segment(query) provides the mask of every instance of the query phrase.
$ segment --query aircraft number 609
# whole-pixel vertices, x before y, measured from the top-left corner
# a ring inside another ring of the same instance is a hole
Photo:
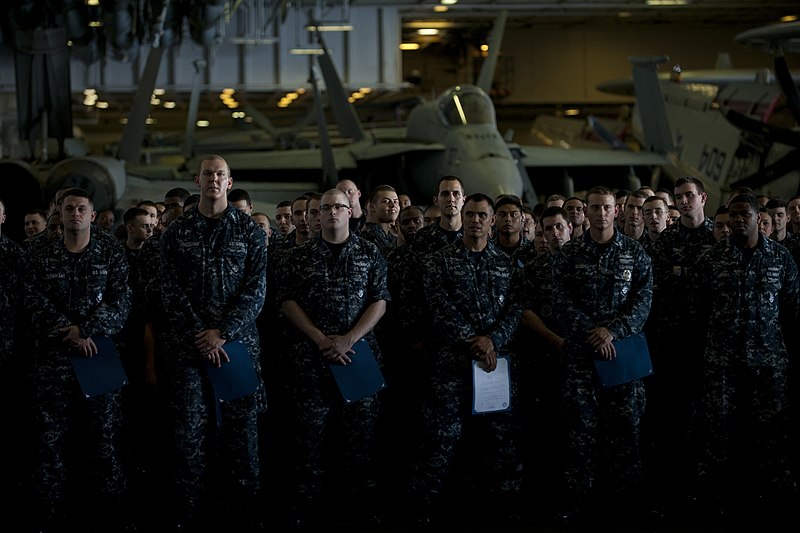
[[[727,156],[725,152],[715,147],[710,148],[706,143],[703,148],[698,166],[698,170],[699,170],[715,181],[720,181]]]

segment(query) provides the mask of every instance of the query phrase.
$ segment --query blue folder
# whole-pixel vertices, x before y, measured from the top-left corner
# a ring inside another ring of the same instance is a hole
[[[367,341],[363,338],[353,345],[354,354],[350,356],[352,361],[346,365],[335,363],[328,363],[339,389],[346,404],[350,404],[374,395],[387,386],[377,361]]]
[[[613,360],[594,359],[597,376],[602,387],[607,388],[643,378],[652,374],[653,370],[645,335],[641,333],[613,341],[617,355]]]
[[[240,340],[234,340],[226,343],[222,346],[230,360],[217,367],[209,362],[206,367],[216,399],[221,402],[231,401],[255,392],[261,386],[247,348]]]
[[[128,379],[113,341],[109,336],[98,335],[90,337],[97,347],[98,352],[91,357],[87,357],[80,351],[72,349],[68,353],[77,379],[83,393],[86,398],[96,397],[119,388],[127,384]]]

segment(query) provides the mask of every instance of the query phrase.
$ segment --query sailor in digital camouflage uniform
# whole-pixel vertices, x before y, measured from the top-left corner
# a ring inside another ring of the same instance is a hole
[[[294,326],[286,333],[290,338],[289,354],[295,362],[293,378],[296,408],[297,499],[292,519],[296,526],[314,519],[322,489],[323,457],[332,444],[329,438],[335,426],[343,441],[335,447],[344,466],[347,494],[344,500],[351,503],[342,512],[374,512],[370,503],[375,501],[376,475],[374,469],[375,425],[378,412],[378,396],[371,396],[346,406],[326,363],[347,364],[351,362],[353,344],[365,338],[379,362],[381,354],[372,330],[385,312],[388,296],[385,260],[375,245],[349,232],[350,210],[347,194],[333,188],[323,194],[320,206],[321,235],[292,251],[291,264],[297,266],[289,272],[279,293],[283,313]]]
[[[639,443],[639,422],[645,406],[644,384],[640,379],[605,389],[597,382],[593,358],[611,359],[616,356],[612,341],[639,333],[647,319],[652,297],[652,277],[651,262],[641,245],[613,227],[617,209],[614,193],[604,187],[595,187],[587,193],[587,215],[591,228],[582,237],[566,243],[555,261],[556,280],[554,300],[560,303],[558,310],[563,316],[565,342],[562,351],[566,374],[564,392],[568,430],[565,477],[569,508],[563,512],[562,519],[568,522],[586,518],[590,498],[607,495],[613,503],[631,505],[635,508],[643,488]],[[603,495],[593,492],[599,482],[608,482]],[[602,467],[609,473],[604,479],[598,475]]]
[[[260,467],[258,449],[257,412],[263,408],[263,390],[221,404],[221,421],[217,417],[205,366],[209,364],[218,366],[228,359],[223,347],[226,341],[241,340],[247,348],[256,372],[260,376],[260,347],[256,320],[265,300],[267,255],[264,233],[247,214],[228,204],[226,195],[233,182],[229,167],[223,158],[213,155],[201,160],[195,182],[200,189],[200,200],[195,209],[187,211],[170,225],[162,237],[161,252],[162,296],[168,322],[160,351],[165,354],[169,386],[169,409],[173,418],[175,446],[174,482],[176,519],[185,527],[197,518],[198,505],[203,497],[216,497],[233,507],[227,514],[243,521],[249,520],[259,489]],[[222,463],[221,487],[205,485],[213,447]]]
[[[0,401],[4,405],[15,405],[6,411],[4,425],[8,434],[21,436],[29,434],[30,406],[29,382],[28,378],[29,372],[30,358],[23,356],[29,328],[23,312],[22,298],[23,292],[22,281],[27,259],[23,248],[5,235],[0,233],[0,313],[0,387]],[[12,496],[0,505],[0,513],[8,510],[13,512],[20,508],[17,498],[22,496],[17,489],[30,478],[29,452],[31,444],[24,438],[5,438],[0,441],[0,453],[4,457],[12,457],[16,460],[6,461],[1,474],[4,493]],[[6,217],[4,204],[0,199],[0,229]]]
[[[798,493],[790,471],[787,418],[787,375],[789,360],[784,340],[785,327],[796,327],[798,306],[798,269],[788,250],[758,231],[758,200],[752,195],[738,195],[729,203],[729,221],[732,231],[731,237],[721,241],[699,259],[696,266],[693,292],[697,297],[698,317],[705,327],[704,394],[701,412],[703,443],[699,472],[704,495],[729,506],[744,493],[748,493],[749,511],[758,497],[775,511],[787,512]],[[736,461],[744,453],[744,465]]]
[[[521,480],[521,465],[518,454],[518,424],[514,410],[471,417],[472,385],[472,360],[478,360],[487,372],[496,371],[498,356],[508,355],[513,377],[513,357],[509,352],[512,339],[519,323],[521,309],[514,299],[514,287],[520,274],[508,255],[489,241],[489,233],[495,221],[492,198],[478,192],[466,199],[462,211],[464,238],[425,258],[423,282],[430,306],[431,345],[427,355],[433,358],[425,405],[425,431],[420,461],[415,467],[411,487],[412,495],[427,507],[438,499],[444,489],[444,483],[455,466],[456,450],[468,445],[477,475],[477,492],[488,506],[501,505],[500,512],[510,516],[513,511]],[[463,441],[467,434],[471,440]]]
[[[76,486],[77,479],[66,477],[72,466],[67,464],[68,434],[82,436],[79,448],[90,457],[88,471],[78,473],[89,498],[97,503],[93,507],[109,522],[99,524],[110,529],[122,527],[126,483],[120,458],[119,434],[121,419],[121,388],[90,398],[85,397],[78,384],[67,351],[74,350],[89,358],[98,352],[93,337],[118,334],[128,317],[131,294],[127,281],[128,269],[123,247],[109,233],[92,225],[95,214],[91,194],[81,189],[71,189],[62,196],[61,211],[64,228],[64,239],[51,241],[33,250],[25,276],[25,306],[30,317],[35,341],[32,379],[34,390],[33,426],[37,436],[34,451],[34,500],[36,519],[51,527],[61,525],[68,491]]]
[[[526,491],[539,505],[535,511],[540,513],[549,509],[557,502],[558,492],[553,490],[562,480],[566,429],[562,412],[562,393],[563,371],[560,352],[564,342],[564,318],[557,313],[557,307],[562,304],[554,299],[555,280],[559,273],[554,270],[554,262],[564,244],[571,240],[572,226],[565,209],[552,205],[543,211],[540,218],[542,228],[548,244],[548,253],[536,256],[524,266],[520,295],[523,312],[514,343],[520,360],[520,397],[523,414],[523,457],[525,461]],[[580,202],[582,218],[583,203]]]
[[[714,223],[704,212],[707,198],[703,182],[693,176],[677,179],[674,190],[677,204],[681,214],[679,221],[667,227],[653,243],[648,252],[653,260],[653,302],[645,329],[648,339],[655,374],[647,382],[648,411],[643,420],[643,431],[652,457],[645,458],[649,469],[656,480],[656,490],[665,490],[664,498],[671,499],[677,496],[681,501],[687,496],[683,480],[693,475],[697,445],[694,434],[696,407],[700,400],[702,377],[702,338],[693,312],[689,286],[695,263],[701,255],[715,244]]]
[[[359,232],[360,237],[374,243],[385,257],[397,246],[397,230],[393,227],[396,222],[400,211],[400,205],[395,189],[388,185],[378,185],[371,193],[368,203],[372,221],[366,222]]]

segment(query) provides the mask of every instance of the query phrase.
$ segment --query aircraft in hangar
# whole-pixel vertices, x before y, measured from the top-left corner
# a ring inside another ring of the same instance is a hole
[[[497,128],[495,109],[488,93],[500,51],[507,13],[501,10],[489,39],[490,52],[482,67],[477,83],[453,86],[434,100],[421,103],[412,109],[406,127],[365,129],[359,120],[328,52],[315,58],[325,83],[326,99],[345,143],[331,148],[323,112],[319,75],[314,67],[310,80],[314,88],[321,148],[277,150],[241,151],[212,150],[228,160],[236,186],[247,189],[254,198],[276,192],[288,199],[300,191],[329,188],[341,178],[352,178],[364,191],[386,182],[411,195],[416,203],[428,203],[440,176],[455,175],[462,179],[468,192],[483,192],[490,195],[515,194],[532,203],[538,202],[537,190],[569,193],[574,186],[574,176],[582,172],[594,183],[614,185],[612,174],[627,183],[636,166],[648,172],[665,161],[659,154],[616,151],[572,150],[520,146],[504,138]],[[41,185],[46,197],[65,184],[83,186],[94,191],[97,209],[127,207],[132,199],[157,198],[170,188],[178,185],[192,187],[191,177],[198,161],[192,150],[192,130],[188,126],[185,150],[167,164],[142,164],[139,155],[151,95],[154,88],[162,52],[156,42],[148,55],[116,157],[74,154],[41,173],[22,162],[13,162],[15,175],[26,176],[30,186]],[[191,104],[187,126],[195,123]],[[193,88],[192,99],[196,100],[199,92]],[[321,35],[317,33],[320,44],[324,47]]]
[[[670,163],[663,167],[665,174],[673,180],[683,175],[694,175],[703,179],[709,196],[708,207],[713,210],[724,202],[728,192],[738,187],[749,187],[761,193],[787,199],[799,193],[800,179],[800,103],[796,78],[791,75],[783,50],[796,50],[800,34],[800,23],[780,23],[747,30],[736,36],[737,42],[766,49],[774,54],[774,74],[767,69],[759,71],[741,69],[711,70],[681,73],[677,71],[659,75],[655,69],[669,59],[665,56],[632,57],[634,80],[614,80],[600,85],[597,89],[617,94],[630,94],[634,89],[637,101],[634,113],[634,136],[650,150],[664,155]]]
[[[544,147],[522,146],[507,140],[498,130],[494,105],[488,94],[498,59],[507,16],[507,11],[500,11],[489,37],[489,53],[475,84],[461,84],[450,88],[434,100],[420,103],[412,109],[405,127],[365,129],[360,123],[320,34],[318,40],[325,53],[318,57],[319,67],[327,89],[327,101],[341,136],[350,140],[344,145],[326,149],[327,127],[320,113],[317,122],[320,129],[321,149],[228,153],[226,157],[240,179],[288,179],[321,172],[321,186],[328,187],[343,178],[351,179],[366,191],[379,184],[388,183],[409,194],[416,203],[428,203],[441,175],[455,175],[463,180],[467,192],[483,192],[490,195],[515,194],[532,203],[538,202],[537,190],[568,193],[575,188],[573,176],[580,175],[588,182],[628,185],[637,168],[648,181],[653,168],[666,163],[662,155],[632,151],[578,150],[566,151]]]

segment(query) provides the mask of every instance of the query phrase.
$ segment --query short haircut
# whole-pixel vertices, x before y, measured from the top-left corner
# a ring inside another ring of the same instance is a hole
[[[180,187],[176,187],[167,191],[164,196],[165,198],[170,197],[178,197],[183,203],[190,196],[190,192],[186,188]]]
[[[644,202],[643,206],[646,205],[659,201],[664,203],[665,206],[668,210],[669,206],[668,203],[662,198],[658,196],[649,196]]]
[[[540,218],[539,216],[540,221],[545,218],[557,216],[561,216],[565,221],[569,222],[568,216],[566,212],[562,207],[555,206],[548,207],[542,212]]]
[[[136,216],[144,216],[149,217],[150,215],[148,211],[139,207],[131,207],[124,212],[123,217],[123,224],[129,224]]]
[[[552,194],[546,198],[545,204],[550,202],[551,201],[557,201],[559,200],[565,203],[566,199],[563,195],[559,194]]]
[[[438,196],[439,189],[442,183],[446,181],[457,181],[461,188],[462,192],[466,191],[465,190],[463,182],[461,179],[453,175],[445,175],[440,178],[437,183],[436,188],[434,192],[434,196]]]
[[[229,175],[230,175],[230,167],[226,160],[222,156],[215,154],[210,154],[201,158],[198,162],[197,171],[197,175],[200,176],[200,171],[204,162],[209,161],[215,160],[219,160],[224,162]]]
[[[698,192],[705,192],[705,188],[703,182],[699,178],[692,176],[685,176],[676,180],[675,185],[675,189],[683,185],[690,184],[694,184]]]
[[[276,205],[276,211],[278,208],[287,207],[291,208],[293,202],[290,200],[283,200]]]
[[[729,211],[728,207],[724,206],[720,206],[716,211],[714,216],[723,215],[725,215],[729,213]]]
[[[572,196],[568,198],[567,198],[564,203],[574,200],[576,200],[582,203],[585,203],[585,200],[576,196]]]
[[[787,202],[780,198],[771,198],[767,203],[765,207],[768,209],[783,208],[787,208]]]
[[[227,196],[227,200],[232,203],[244,200],[246,201],[248,206],[252,205],[252,201],[249,193],[247,190],[240,188],[234,188],[229,192]]]
[[[82,188],[70,188],[65,191],[61,197],[61,201],[67,197],[72,196],[82,198],[86,198],[92,206],[94,202],[93,194],[88,191]]]
[[[401,209],[398,218],[400,220],[405,219],[403,218],[407,216],[412,212],[417,212],[420,216],[424,216],[424,210],[420,207],[412,204]]]
[[[602,186],[595,186],[588,190],[586,196],[588,202],[589,197],[594,194],[597,195],[608,195],[613,196],[618,198],[608,187]],[[633,193],[628,193],[631,194]]]
[[[470,195],[465,199],[464,206],[469,202],[482,202],[484,201],[488,203],[494,213],[494,200],[486,194],[482,193],[475,193]]]
[[[320,201],[322,197],[322,193],[316,192],[309,194],[307,199],[306,202],[306,208],[308,207],[308,203],[313,199]]]
[[[630,193],[630,191],[625,189],[619,189],[615,194],[615,199],[619,199],[627,197]],[[588,197],[588,192],[587,194],[587,199]]]
[[[184,204],[184,208],[199,203],[201,197],[199,193],[194,193],[185,199]]]
[[[515,195],[503,195],[494,203],[494,209],[497,210],[501,207],[505,205],[512,205],[516,207],[522,212],[522,203],[519,197]]]
[[[154,207],[158,208],[155,202],[150,200],[142,200],[136,204],[136,207],[148,206],[149,207]]]
[[[759,213],[760,207],[761,207],[757,199],[754,195],[748,194],[738,194],[730,200],[729,205],[736,203],[748,203],[752,209],[755,213]]]
[[[47,211],[43,209],[39,208],[32,208],[25,211],[24,216],[25,216],[33,214],[37,214],[41,216],[45,221],[46,222],[48,217],[47,215]],[[0,203],[2,203],[2,199],[0,199]]]
[[[251,217],[262,216],[264,216],[267,220],[271,222],[271,218],[266,213],[262,212],[254,212],[250,214]]]
[[[391,185],[382,184],[375,187],[371,192],[369,199],[369,203],[374,203],[379,193],[384,192],[397,192]]]
[[[625,203],[627,205],[628,200],[632,198],[635,198],[646,199],[652,196],[646,194],[646,193],[641,190],[638,190],[630,192],[626,198]]]

